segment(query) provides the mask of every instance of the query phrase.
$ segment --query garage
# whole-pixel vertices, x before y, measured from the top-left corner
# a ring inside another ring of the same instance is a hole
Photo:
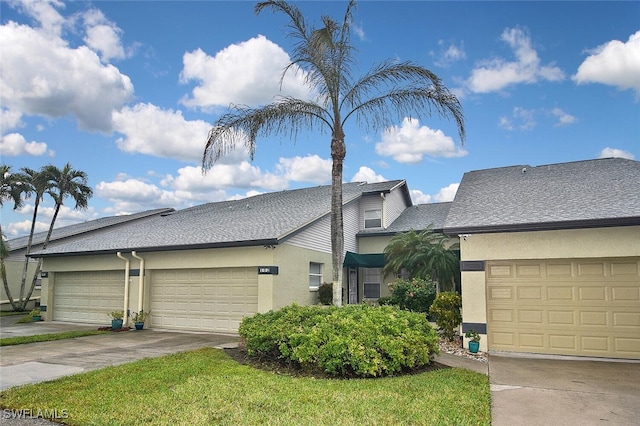
[[[635,359],[640,359],[640,258],[614,258],[610,259],[585,259],[530,261],[493,261],[487,263],[487,326],[489,350]]]
[[[163,270],[152,271],[151,295],[151,327],[173,330],[208,331],[228,333],[237,333],[241,318],[255,314],[258,308],[258,281],[257,268],[217,268],[213,269]]]
[[[108,325],[110,320],[108,314],[115,310],[122,310],[124,290],[124,271],[108,271],[62,272],[55,274],[53,320],[73,322],[94,323]]]

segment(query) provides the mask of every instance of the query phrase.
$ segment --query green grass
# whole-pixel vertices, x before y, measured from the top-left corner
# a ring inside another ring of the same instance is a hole
[[[25,311],[0,311],[0,316],[4,317],[4,316],[23,315],[27,314],[29,312]]]
[[[0,338],[0,346],[8,346],[32,343],[49,341],[66,339],[109,333],[109,331],[86,330],[84,331],[72,331],[57,333],[43,334],[28,336],[19,336],[4,338]]]
[[[68,377],[45,383],[15,388],[0,392],[0,405],[3,409],[40,411],[68,415],[63,421],[70,425],[239,425],[359,425],[363,424],[390,425],[490,425],[490,395],[488,379],[485,375],[462,369],[444,369],[412,375],[379,379],[358,379],[346,380],[297,377],[266,372],[238,363],[227,356],[222,350],[206,348],[199,350],[140,361]]]

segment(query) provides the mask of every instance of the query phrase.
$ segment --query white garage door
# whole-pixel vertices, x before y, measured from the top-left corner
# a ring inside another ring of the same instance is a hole
[[[237,333],[240,322],[244,317],[256,314],[258,305],[257,268],[218,268],[214,269],[205,269],[153,271],[151,289],[151,326],[165,329]]]
[[[96,271],[92,272],[73,272],[55,273],[53,320],[60,321],[91,323],[98,323],[106,326],[110,324],[109,313],[115,310],[122,310],[124,294],[124,271]]]
[[[487,286],[488,346],[492,350],[636,359],[640,359],[640,258],[607,259],[487,262]]]

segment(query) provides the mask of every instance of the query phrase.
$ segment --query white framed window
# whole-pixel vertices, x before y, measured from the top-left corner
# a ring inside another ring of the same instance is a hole
[[[365,268],[363,273],[364,277],[364,297],[367,299],[377,299],[380,297],[381,277],[381,268]]]
[[[309,267],[309,286],[310,290],[318,290],[323,281],[322,272],[322,264],[318,263],[310,262]]]
[[[364,223],[365,229],[370,228],[378,228],[382,227],[382,209],[376,209],[374,210],[365,210],[364,215]]]

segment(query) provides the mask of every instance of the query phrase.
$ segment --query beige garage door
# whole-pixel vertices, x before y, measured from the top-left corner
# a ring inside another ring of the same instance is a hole
[[[487,263],[487,321],[489,350],[620,358],[640,359],[640,258],[617,258],[610,259],[527,261],[496,261]]]
[[[96,271],[94,272],[67,272],[55,274],[53,319],[59,321],[94,323],[109,325],[110,321],[109,313],[115,310],[122,310],[124,294],[124,271]]]
[[[257,268],[219,268],[211,269],[153,271],[151,289],[151,326],[166,329],[236,333],[243,317],[252,315],[257,312],[258,301],[257,276]]]

